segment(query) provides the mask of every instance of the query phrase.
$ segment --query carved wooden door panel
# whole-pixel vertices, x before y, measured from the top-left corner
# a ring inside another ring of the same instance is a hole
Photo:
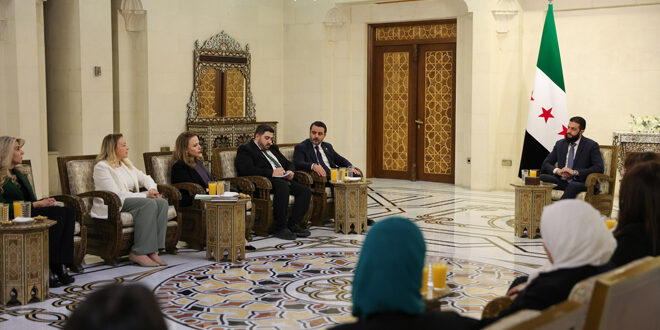
[[[455,125],[455,83],[456,25],[455,21],[386,24],[372,26],[370,30],[371,47],[370,56],[370,77],[368,111],[368,167],[371,175],[377,177],[454,183]]]

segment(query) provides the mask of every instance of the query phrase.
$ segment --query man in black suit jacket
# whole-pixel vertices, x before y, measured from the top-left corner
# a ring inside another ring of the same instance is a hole
[[[305,140],[296,146],[294,152],[294,162],[296,170],[313,171],[320,176],[324,176],[329,179],[330,177],[330,168],[347,167],[353,166],[350,162],[335,151],[331,144],[323,141],[326,135],[327,127],[323,122],[317,121],[310,125],[310,138]],[[363,175],[357,169],[353,169],[354,174],[359,176]]]
[[[552,151],[545,159],[542,166],[543,171],[547,174],[541,174],[540,178],[542,181],[557,184],[556,189],[565,191],[561,199],[568,199],[575,198],[579,192],[586,191],[585,181],[588,175],[592,173],[604,173],[604,166],[598,143],[583,136],[583,133],[586,127],[586,121],[581,117],[572,117],[569,122],[565,138],[557,141]]]
[[[306,237],[310,235],[309,231],[299,225],[310,205],[311,193],[310,189],[294,181],[293,165],[282,155],[277,146],[273,144],[274,129],[267,125],[259,125],[256,130],[254,140],[239,147],[236,155],[235,164],[239,176],[248,176],[255,175],[267,177],[272,182],[274,226],[273,230],[274,236],[282,239],[293,240],[297,237]],[[295,195],[295,200],[291,218],[287,223],[286,216],[289,200],[289,195]]]

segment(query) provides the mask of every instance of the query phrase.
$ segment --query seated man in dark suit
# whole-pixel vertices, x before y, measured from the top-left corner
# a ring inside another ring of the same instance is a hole
[[[565,190],[561,199],[571,199],[576,197],[579,192],[586,191],[585,181],[588,175],[592,173],[604,173],[604,168],[603,161],[598,143],[582,135],[586,127],[586,121],[581,117],[572,117],[569,121],[567,131],[564,139],[558,140],[552,151],[545,159],[542,166],[543,172],[549,174],[541,174],[540,179],[545,182],[553,183],[557,185],[554,189]]]
[[[310,126],[310,137],[296,146],[294,152],[294,163],[297,170],[312,171],[321,176],[325,176],[328,180],[327,186],[333,188],[332,184],[329,183],[330,179],[330,171],[332,168],[347,167],[353,166],[349,161],[336,152],[331,144],[323,141],[326,136],[327,131],[327,127],[322,121],[315,121]],[[354,176],[362,176],[362,173],[354,167],[353,172]],[[375,222],[371,219],[368,219],[366,224],[371,225]],[[334,194],[334,188],[332,193]]]
[[[310,205],[311,193],[310,189],[294,181],[293,165],[281,153],[276,145],[272,141],[274,134],[273,128],[267,125],[259,125],[256,130],[254,140],[238,147],[235,164],[239,176],[249,176],[254,175],[268,177],[272,184],[274,225],[273,232],[275,237],[288,240],[293,240],[297,237],[307,237],[311,233],[299,225]],[[289,195],[295,195],[295,200],[291,217],[287,224],[286,218],[289,199]]]
[[[337,153],[329,142],[323,142],[327,132],[327,127],[322,121],[316,121],[310,125],[310,138],[305,140],[296,146],[294,152],[294,161],[296,170],[313,171],[323,177],[330,178],[330,169],[342,167],[351,167],[352,165],[349,161]],[[353,173],[358,176],[362,175],[357,169],[353,169]]]

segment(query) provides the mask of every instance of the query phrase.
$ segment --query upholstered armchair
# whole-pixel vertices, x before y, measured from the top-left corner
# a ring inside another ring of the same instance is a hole
[[[237,172],[234,163],[236,156],[237,148],[231,147],[226,148],[215,148],[212,150],[213,160],[212,172],[216,179],[229,180],[233,183],[238,179],[247,179],[252,183],[255,189],[251,195],[252,199],[254,215],[254,229],[256,234],[260,236],[267,237],[273,221],[273,207],[272,202],[273,196],[270,191],[272,190],[272,184],[267,178],[259,176],[251,176],[237,177]],[[294,179],[298,182],[311,188],[312,180],[310,175],[300,171],[296,171]],[[312,215],[313,207],[310,206],[303,219],[302,226],[309,227],[309,221]],[[295,200],[295,196],[289,196],[289,213]]]
[[[590,204],[604,215],[609,217],[612,211],[615,191],[617,164],[617,146],[600,145],[600,150],[604,165],[604,173],[591,173],[587,178],[585,184],[588,191],[579,193],[576,198],[584,200]],[[553,190],[551,195],[553,201],[559,200],[563,194],[563,191],[557,190]],[[599,192],[597,195],[595,189],[597,184],[599,188]]]
[[[49,196],[73,209],[75,213],[74,236],[74,258],[72,271],[79,273],[83,272],[82,263],[87,250],[87,227],[83,224],[85,223],[84,219],[90,215],[85,210],[83,200],[77,196],[62,194],[61,195]],[[33,177],[31,164],[31,160],[23,160],[21,167],[27,174],[27,177],[33,189],[36,189]]]
[[[58,165],[62,193],[75,195],[83,199],[85,212],[89,215],[94,197],[101,198],[108,207],[108,219],[99,219],[89,216],[84,219],[83,223],[87,228],[88,253],[97,255],[110,265],[116,265],[120,257],[129,253],[133,243],[134,221],[132,215],[126,212],[120,212],[121,201],[117,195],[108,191],[94,191],[93,172],[96,155],[86,155],[82,156],[58,157]],[[171,185],[158,184],[158,190],[169,203],[167,228],[165,245],[168,252],[173,253],[177,252],[176,246],[181,234],[181,217],[176,208],[181,197],[180,191]]]

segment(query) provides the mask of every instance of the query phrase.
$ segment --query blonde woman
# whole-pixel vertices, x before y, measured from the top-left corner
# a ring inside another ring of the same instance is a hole
[[[178,183],[189,182],[197,184],[203,187],[207,187],[209,181],[213,179],[212,175],[202,162],[202,148],[198,137],[196,134],[187,131],[180,134],[177,138],[172,160],[173,164],[171,173],[172,183]],[[181,190],[182,198],[180,202],[180,206],[188,206],[192,205],[194,196],[190,196],[187,191]],[[250,245],[246,241],[245,246],[245,250],[255,250],[256,248]]]
[[[157,190],[157,185],[151,177],[134,167],[127,157],[129,148],[122,134],[108,134],[103,140],[101,150],[96,160],[93,177],[96,190],[106,190],[117,194],[121,201],[121,212],[130,212],[134,220],[134,242],[129,255],[130,260],[144,267],[153,267],[161,265],[167,265],[158,255],[158,251],[165,249],[165,238],[167,226],[167,219],[168,203]],[[106,206],[101,199],[95,198],[91,213],[94,218],[107,218],[108,211]],[[140,187],[145,187],[148,191],[144,193],[140,192]]]
[[[74,282],[74,278],[67,273],[67,266],[73,266],[73,240],[75,216],[73,209],[66,207],[57,207],[53,198],[45,198],[37,200],[33,189],[26,175],[20,168],[24,153],[21,147],[26,143],[23,139],[6,136],[1,136],[0,141],[0,202],[11,204],[14,201],[27,201],[32,202],[32,215],[44,215],[57,223],[49,228],[49,262],[51,271],[49,281],[50,287],[56,287]],[[10,217],[13,217],[13,211],[10,207]]]

